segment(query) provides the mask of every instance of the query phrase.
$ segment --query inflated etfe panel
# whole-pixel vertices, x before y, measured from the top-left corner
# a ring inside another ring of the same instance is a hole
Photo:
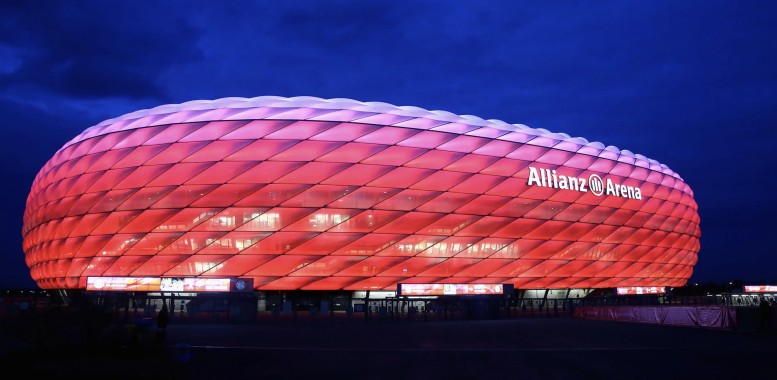
[[[256,290],[337,290],[396,289],[396,283],[504,283],[520,288],[587,288],[629,286],[678,286],[686,283],[698,258],[700,230],[698,210],[690,187],[667,166],[639,154],[560,133],[438,111],[343,99],[265,97],[186,102],[135,112],[92,126],[63,146],[42,168],[32,184],[23,221],[24,249],[31,275],[41,288],[85,288],[88,276],[171,277],[251,277]]]

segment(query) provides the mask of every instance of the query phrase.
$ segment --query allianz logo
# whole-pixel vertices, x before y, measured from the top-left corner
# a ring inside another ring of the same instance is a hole
[[[538,186],[559,189],[572,190],[582,192],[590,192],[596,196],[609,195],[638,200],[642,199],[640,187],[636,187],[613,183],[609,177],[605,182],[598,174],[592,174],[587,178],[583,178],[558,174],[553,170],[541,168],[537,168],[529,166],[528,186]]]

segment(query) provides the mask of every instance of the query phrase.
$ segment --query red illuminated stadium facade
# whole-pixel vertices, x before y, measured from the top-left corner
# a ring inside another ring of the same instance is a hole
[[[449,284],[511,284],[517,289],[600,288],[640,286],[682,286],[692,274],[699,249],[699,218],[692,191],[680,176],[661,163],[629,151],[541,129],[437,111],[344,99],[266,97],[187,102],[135,112],[92,126],[63,146],[42,168],[32,184],[24,217],[23,233],[26,262],[37,285],[47,289],[86,289],[88,277],[177,278],[242,278],[252,281],[255,290],[396,290],[398,283]]]

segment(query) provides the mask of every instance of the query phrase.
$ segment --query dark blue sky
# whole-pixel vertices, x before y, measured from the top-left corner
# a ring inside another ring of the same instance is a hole
[[[0,5],[0,116],[4,137],[0,151],[3,178],[0,229],[6,247],[0,254],[0,288],[35,287],[23,258],[21,229],[26,197],[35,174],[62,145],[88,127],[126,113],[163,104],[232,96],[251,97],[262,95],[336,97],[412,106],[525,124],[613,145],[656,159],[680,174],[694,191],[701,215],[701,252],[691,282],[719,282],[739,279],[752,283],[777,283],[777,256],[772,243],[777,225],[775,158],[777,138],[777,3],[769,1],[533,1],[133,1],[3,1]]]

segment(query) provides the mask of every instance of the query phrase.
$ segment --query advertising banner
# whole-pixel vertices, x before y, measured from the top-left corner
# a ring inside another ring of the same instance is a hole
[[[632,322],[695,327],[726,329],[736,329],[736,310],[732,307],[719,306],[707,307],[683,306],[579,306],[574,309],[574,316],[578,318]]]
[[[161,284],[161,278],[141,277],[87,277],[87,290],[100,291],[142,291],[146,292],[155,291],[159,291]]]
[[[777,292],[777,286],[771,285],[747,285],[745,286],[744,287],[744,291],[748,293],[758,293],[773,292]]]
[[[652,287],[619,287],[616,289],[618,295],[631,295],[654,294],[666,294],[666,287],[658,287],[654,286]]]
[[[87,290],[98,291],[132,291],[155,292],[190,292],[194,293],[207,292],[253,292],[253,279],[247,278],[197,278],[175,277],[87,277]]]
[[[503,284],[398,284],[398,296],[432,296],[455,295],[489,295],[504,294],[504,289]]]

